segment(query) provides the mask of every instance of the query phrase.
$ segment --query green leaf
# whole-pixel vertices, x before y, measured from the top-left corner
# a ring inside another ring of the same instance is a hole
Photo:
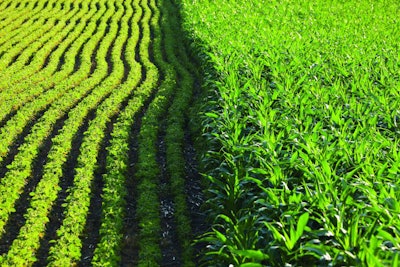
[[[396,243],[394,237],[389,233],[383,230],[379,230],[378,233],[378,235],[391,242],[394,244]]]
[[[227,216],[223,214],[219,214],[218,217],[222,219],[229,224],[233,225],[234,224],[232,220],[232,219]]]
[[[311,254],[315,256],[317,258],[319,258],[325,254],[325,253],[326,252],[321,249],[313,245],[308,245],[301,248],[303,249],[303,250],[311,252]]]
[[[257,260],[259,261],[264,260],[269,258],[267,254],[265,254],[260,250],[239,250],[233,249],[233,252],[238,255],[246,257],[253,260]]]
[[[271,231],[272,231],[274,238],[279,241],[284,240],[286,243],[286,238],[282,235],[280,233],[271,223],[266,222],[264,223],[267,228]]]
[[[212,118],[218,118],[219,116],[217,114],[209,112],[205,113],[206,116]]]
[[[226,243],[227,239],[222,233],[215,229],[213,229],[218,239],[222,241],[224,243]]]
[[[399,257],[400,254],[398,253],[396,253],[393,260],[392,265],[393,267],[398,266],[400,266],[400,262]]]
[[[309,213],[305,212],[307,213],[302,214],[299,219],[296,232],[296,241],[301,237],[308,222],[309,218]]]
[[[290,159],[290,164],[293,164],[297,159],[299,155],[298,151],[295,151],[292,155]]]
[[[327,160],[326,162],[325,160],[321,162],[321,164],[323,168],[324,172],[327,176],[328,179],[330,179],[332,174],[331,171],[331,169],[328,163],[327,164]]]

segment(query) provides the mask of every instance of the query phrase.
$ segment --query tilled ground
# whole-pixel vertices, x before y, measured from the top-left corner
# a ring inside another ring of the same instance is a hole
[[[65,0],[7,1],[0,1],[0,262],[2,266],[36,265],[63,266],[68,263],[84,266],[108,264],[126,266],[144,265],[179,266],[195,265],[197,247],[191,243],[195,236],[204,230],[204,219],[199,206],[204,202],[196,161],[196,155],[187,125],[189,107],[196,78],[192,73],[193,67],[186,54],[182,34],[179,30],[177,8],[170,0],[115,0],[69,1]]]

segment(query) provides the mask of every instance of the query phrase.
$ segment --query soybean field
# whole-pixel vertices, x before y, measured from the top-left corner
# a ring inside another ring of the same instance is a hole
[[[400,15],[400,2],[395,0],[245,0],[0,0],[0,266],[328,266],[400,266]]]
[[[33,0],[0,0],[0,266],[7,266],[167,266],[194,266],[193,240],[198,230],[193,221],[200,220],[198,213],[202,196],[188,124],[188,109],[191,102],[195,80],[195,69],[187,55],[180,27],[177,5],[168,0]]]

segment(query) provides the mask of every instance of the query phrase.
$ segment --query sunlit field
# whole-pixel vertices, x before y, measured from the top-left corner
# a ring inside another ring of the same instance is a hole
[[[238,1],[200,1],[182,0],[184,15],[184,26],[193,42],[192,46],[203,65],[203,83],[206,90],[202,105],[204,139],[208,144],[205,148],[204,172],[209,181],[207,208],[213,227],[202,239],[209,246],[204,255],[209,262],[219,262],[223,266],[323,266],[398,266],[400,249],[400,143],[400,55],[399,44],[400,36],[399,1],[268,1],[260,0]]]

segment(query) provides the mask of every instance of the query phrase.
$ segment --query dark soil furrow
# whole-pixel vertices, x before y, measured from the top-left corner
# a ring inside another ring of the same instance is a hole
[[[101,148],[97,157],[97,162],[98,166],[94,174],[94,178],[92,182],[91,189],[91,200],[88,213],[87,220],[82,238],[82,248],[81,255],[80,266],[89,266],[91,261],[93,257],[94,251],[99,240],[99,230],[101,225],[101,221],[102,195],[104,184],[102,177],[106,171],[106,167],[107,149],[110,143],[111,135],[113,129],[113,125],[117,118],[117,115],[110,119],[110,122],[107,123],[104,139],[101,145]]]
[[[89,208],[89,212],[87,218],[83,236],[82,237],[82,248],[81,255],[80,266],[89,266],[91,261],[92,261],[94,250],[99,239],[99,229],[101,225],[101,219],[102,195],[104,184],[102,176],[106,171],[106,162],[107,152],[106,148],[109,146],[110,142],[111,135],[113,128],[113,124],[116,118],[112,118],[107,125],[107,128],[104,139],[101,145],[101,148],[97,157],[97,161],[98,167],[95,172],[91,187],[91,199]]]
[[[176,222],[174,217],[175,209],[173,198],[174,198],[170,184],[170,178],[167,169],[167,156],[165,138],[166,123],[164,119],[160,126],[160,131],[158,137],[157,148],[158,146],[157,155],[157,161],[160,167],[160,205],[161,227],[161,244],[160,244],[162,255],[162,259],[161,266],[181,266],[181,262],[180,257],[181,253],[179,243],[179,241],[176,230]]]
[[[131,70],[131,68],[127,60],[125,55],[126,51],[126,49],[128,41],[132,36],[132,27],[128,27],[128,37],[126,41],[124,42],[122,47],[121,52],[120,58],[124,65],[124,75],[121,81],[121,83],[127,82],[126,81]]]
[[[135,175],[136,171],[136,167],[138,160],[138,150],[139,146],[138,139],[142,120],[150,104],[154,99],[156,95],[156,90],[154,90],[149,98],[145,102],[142,108],[135,117],[131,132],[129,144],[129,164],[126,179],[126,187],[128,193],[125,200],[126,203],[123,235],[124,237],[121,254],[121,266],[135,266],[138,261],[138,254],[139,246],[138,248],[139,228],[136,216],[136,208],[137,196],[135,193],[137,190],[137,180]]]
[[[185,191],[187,198],[187,204],[191,219],[191,228],[193,232],[193,236],[199,236],[204,233],[208,230],[209,226],[206,221],[206,217],[204,212],[202,212],[201,208],[205,202],[205,198],[201,181],[202,180],[201,176],[198,171],[198,167],[196,157],[196,152],[189,129],[189,124],[190,123],[186,122],[185,132],[184,149],[183,153],[185,161],[185,170],[186,178]],[[204,245],[198,243],[194,245],[195,251],[194,255],[199,255],[200,251],[204,249]],[[201,259],[195,259],[195,262],[199,262]]]
[[[0,179],[3,178],[8,170],[7,167],[10,163],[11,164],[15,157],[18,152],[18,148],[24,143],[24,140],[29,133],[30,133],[33,126],[36,122],[36,120],[32,120],[28,123],[27,123],[21,132],[18,136],[13,142],[12,145],[8,148],[8,152],[6,156],[0,164]],[[15,112],[9,113],[6,118],[2,121],[0,123],[0,129],[6,125],[8,120],[15,115],[16,111]],[[49,109],[50,105],[50,104],[43,108],[44,109],[37,113],[35,117],[38,118],[42,117],[43,114]]]
[[[134,193],[137,187],[137,181],[135,178],[135,167],[138,161],[138,137],[140,130],[141,120],[150,102],[148,101],[141,112],[136,117],[133,122],[135,122],[132,128],[130,141],[129,144],[130,149],[129,152],[129,164],[127,172],[126,181],[127,195],[125,201],[126,202],[124,223],[123,230],[123,242],[121,252],[121,266],[135,266],[138,261],[138,237],[139,229],[138,222],[136,218],[136,196]]]
[[[45,59],[43,63],[43,69],[47,67],[54,52],[57,51],[57,50],[62,42],[61,42],[55,46],[50,50]],[[74,40],[70,42],[68,46],[67,46],[62,54],[63,58],[62,57],[63,61],[62,62],[61,57],[58,65],[56,71],[61,69],[61,65],[64,64],[65,60],[65,52],[68,51],[69,48],[79,36],[77,36]],[[65,36],[64,40],[68,38],[76,29],[77,27],[81,22],[81,19],[83,18],[78,18],[75,23],[75,25],[73,29]],[[66,22],[66,25],[68,25],[70,20],[69,18]]]
[[[134,266],[138,263],[139,249],[138,239],[139,237],[139,228],[138,221],[136,216],[137,198],[136,194],[137,190],[136,167],[138,160],[138,151],[139,147],[138,138],[140,131],[142,120],[150,104],[155,98],[157,90],[154,90],[146,100],[141,109],[135,117],[131,132],[129,144],[129,151],[128,160],[129,164],[127,172],[126,181],[125,181],[128,194],[125,199],[126,206],[125,209],[125,214],[123,230],[123,242],[121,252],[121,266]],[[146,79],[146,69],[140,55],[140,46],[143,41],[143,29],[142,22],[144,17],[144,13],[143,11],[139,20],[138,19],[139,33],[138,41],[135,47],[135,61],[141,63],[141,82],[138,87],[142,86]],[[159,86],[161,81],[157,80],[157,89]],[[132,30],[129,26],[129,34],[132,34]],[[134,5],[133,8],[135,10]]]
[[[44,165],[46,161],[47,157],[52,145],[52,139],[59,131],[63,125],[63,121],[67,118],[65,116],[57,121],[54,125],[53,131],[46,139],[39,148],[38,154],[34,162],[32,167],[32,171],[31,175],[26,184],[19,198],[15,204],[15,212],[11,214],[7,223],[5,227],[5,232],[0,241],[0,254],[7,252],[14,239],[18,236],[20,228],[25,224],[26,219],[24,215],[30,204],[31,194],[40,180],[42,175]]]
[[[95,172],[91,188],[92,195],[87,220],[84,231],[82,246],[80,265],[85,266],[90,265],[94,254],[95,247],[99,240],[99,231],[101,224],[102,192],[103,191],[104,183],[102,176],[106,171],[106,164],[107,152],[106,148],[110,145],[111,134],[113,130],[113,126],[118,117],[118,113],[110,118],[110,120],[107,125],[103,141],[97,159],[98,167]],[[112,55],[112,50],[115,49],[115,42],[119,32],[121,31],[121,20],[119,20],[116,38],[113,40],[107,52],[106,60],[108,65],[108,75],[112,74],[113,68]],[[121,102],[121,110],[123,110],[127,105],[130,98],[129,96]],[[114,4],[114,7],[116,11],[120,8]],[[126,50],[122,49],[121,54],[125,54]],[[126,10],[124,10],[122,17],[126,15]],[[124,65],[124,69],[128,67],[130,65]],[[129,34],[126,38],[130,38]]]
[[[9,67],[13,65],[23,53],[25,50],[29,49],[29,45],[27,45],[22,48],[21,49],[18,53],[14,55],[10,61],[7,66]],[[53,28],[57,25],[58,21],[56,20],[55,19],[52,25],[48,30],[48,31],[42,33],[42,35],[44,35],[48,33]],[[46,25],[49,19],[50,18],[46,18],[43,22],[43,25]]]
[[[100,10],[100,5],[104,5],[108,11],[114,10],[122,18],[118,19],[101,17],[83,22],[79,19],[73,28],[68,20],[65,25],[70,25],[70,31],[45,53],[43,64],[36,72],[44,72],[32,84],[47,85],[34,93],[52,91],[54,82],[40,83],[39,79],[56,77],[57,74],[73,75],[73,81],[80,85],[82,80],[89,78],[89,88],[80,86],[80,90],[89,90],[73,102],[54,118],[50,120],[45,113],[61,98],[65,97],[65,92],[60,90],[60,96],[55,96],[36,108],[37,113],[34,119],[28,123],[13,142],[4,158],[0,163],[0,181],[5,176],[13,176],[9,165],[19,158],[23,158],[25,154],[18,155],[24,143],[31,132],[35,132],[36,126],[48,125],[44,134],[27,148],[37,148],[37,153],[29,159],[32,172],[14,206],[15,210],[8,218],[0,243],[0,255],[13,254],[15,240],[21,239],[22,246],[26,246],[25,237],[20,238],[24,228],[37,229],[30,226],[29,221],[34,221],[43,226],[39,244],[37,239],[31,254],[38,259],[32,266],[45,266],[53,260],[53,251],[62,251],[54,243],[62,244],[60,236],[64,237],[71,233],[80,238],[77,254],[81,245],[77,266],[90,266],[96,263],[97,251],[96,246],[102,244],[102,207],[108,187],[105,174],[109,171],[108,159],[112,152],[108,150],[114,140],[114,127],[124,116],[119,117],[137,96],[136,114],[130,116],[123,129],[130,128],[128,160],[129,165],[124,171],[125,177],[119,181],[127,190],[126,196],[120,207],[124,207],[123,225],[122,227],[123,243],[116,249],[120,266],[135,266],[142,262],[142,258],[151,258],[152,252],[145,256],[139,253],[152,249],[142,249],[142,240],[151,239],[152,232],[158,239],[151,244],[157,248],[157,262],[162,266],[186,266],[187,258],[185,252],[186,243],[182,243],[184,233],[193,232],[187,235],[187,241],[209,230],[201,207],[205,200],[202,189],[201,178],[197,168],[196,156],[188,121],[190,115],[186,114],[176,127],[184,128],[184,137],[181,129],[178,141],[168,136],[175,133],[170,128],[175,126],[171,110],[179,99],[180,91],[193,70],[183,61],[187,51],[170,53],[175,49],[180,49],[185,45],[174,43],[183,41],[183,37],[177,38],[182,29],[174,29],[181,23],[167,17],[176,11],[170,11],[174,1],[133,0],[119,5],[116,1],[100,1],[93,6],[95,10]],[[90,162],[97,162],[90,165],[90,203],[87,215],[88,193],[85,197],[85,211],[86,221],[80,220],[79,235],[72,231],[63,235],[58,231],[69,218],[75,218],[79,216],[67,215],[69,200],[75,191],[75,181],[85,181],[77,178],[81,167],[81,157],[91,154]],[[140,220],[145,221],[147,217],[141,215],[142,210],[138,206],[143,196],[148,200],[150,194],[141,194],[141,180],[150,176],[156,189],[152,192],[156,194],[153,201],[158,207],[145,209],[144,215],[150,210],[155,211],[154,216],[158,230],[151,229],[148,236],[141,234],[144,227]],[[51,183],[58,186],[54,187],[52,199],[47,202],[43,220],[32,220],[35,216],[28,217],[31,203],[34,207],[34,193],[43,184],[48,184],[44,177],[53,177]],[[92,36],[100,34],[98,25],[106,26],[101,29],[101,39],[96,44],[87,36],[70,38],[80,22],[82,34],[90,27],[93,32]],[[151,152],[152,168],[146,168],[140,164],[148,159],[146,154],[142,152],[147,150],[140,140],[150,140],[145,129],[153,129],[152,135]],[[96,152],[84,153],[85,144],[92,143],[90,137],[97,136],[91,129],[100,129],[103,135],[95,140]],[[14,102],[14,109],[0,121],[0,131],[16,115],[20,107],[16,107]],[[176,148],[184,165],[177,168],[171,162],[170,152]],[[66,8],[65,4],[45,0],[44,4],[40,4],[42,11],[57,7]],[[57,177],[50,162],[55,161],[52,153],[63,146],[68,148],[57,154]],[[102,89],[106,88],[110,91],[103,91],[89,101],[83,100],[98,88]],[[96,118],[99,109],[110,106],[117,107],[110,112],[98,113],[105,116]],[[62,134],[72,120],[75,123],[66,140]],[[35,58],[36,51],[25,61],[25,66],[40,61]],[[77,121],[73,111],[79,105],[84,110]],[[70,11],[82,8],[82,3],[68,3]],[[50,19],[44,17],[30,18],[27,23],[37,23],[38,18],[45,23]],[[145,169],[160,170],[154,175],[144,175],[140,172]],[[110,98],[105,105],[101,104],[116,92],[126,92],[118,98]],[[126,5],[131,5],[134,11],[126,21],[127,12]],[[20,53],[16,54],[11,62],[10,66],[21,56],[25,48],[21,48]],[[194,251],[197,255],[203,248],[201,244],[195,244]],[[175,177],[183,177],[180,186],[173,182]],[[180,225],[190,225],[191,229],[185,232],[181,230]],[[92,45],[93,51],[87,51],[85,47],[88,43]],[[12,8],[24,7],[21,3],[13,4]],[[184,214],[181,203],[185,203],[185,197],[187,206]],[[80,47],[73,45],[77,40],[83,43]],[[147,116],[154,118],[152,124],[147,122]],[[138,38],[136,44],[129,42],[133,37]],[[27,98],[22,105],[36,100]],[[101,46],[103,38],[107,40],[106,45]],[[59,56],[59,62],[53,61],[55,56]],[[115,37],[107,35],[116,31]],[[123,34],[125,40],[117,39]],[[153,106],[159,107],[157,111],[153,111]],[[78,53],[71,56],[70,50]],[[48,211],[48,222],[44,222]],[[68,45],[64,42],[69,35]],[[114,87],[107,87],[109,81]],[[85,59],[81,54],[87,52]],[[128,84],[135,86],[127,89]],[[195,258],[194,263],[201,262]],[[115,48],[122,48],[120,52]],[[54,25],[60,22],[55,20]],[[74,90],[71,86],[68,91]]]
[[[58,191],[57,199],[53,205],[52,209],[48,216],[49,220],[47,224],[46,231],[43,238],[41,239],[40,246],[36,256],[38,260],[34,266],[45,266],[51,244],[51,240],[56,240],[56,233],[57,229],[61,226],[64,216],[64,208],[62,206],[68,194],[68,190],[73,184],[73,178],[75,174],[75,168],[79,154],[79,150],[82,143],[83,139],[84,132],[88,129],[89,122],[95,115],[94,109],[87,117],[82,125],[76,133],[74,139],[72,143],[70,152],[67,156],[67,159],[63,167],[63,175],[60,180],[59,185],[61,189]]]
[[[36,7],[38,6],[39,1],[36,1],[31,11],[27,11],[26,13],[18,12],[18,16],[10,19],[11,18],[6,16],[5,20],[6,19],[10,22],[6,24],[0,29],[2,32],[1,36],[4,36],[8,34],[6,40],[11,40],[16,36],[18,36],[18,31],[15,30],[26,26],[25,24],[30,20],[32,20],[31,26],[34,22],[38,20],[37,15],[39,12],[43,12],[43,7],[36,11]],[[25,14],[29,12],[30,16],[24,19],[20,20],[22,14],[23,15],[27,15]],[[0,46],[4,44],[4,40],[0,41]],[[29,31],[22,34],[26,34],[24,36],[29,33]]]
[[[140,44],[143,38],[143,34],[142,31],[143,31],[142,27],[139,22],[139,36],[138,41],[135,47],[135,61],[138,62],[142,62],[140,56]],[[141,64],[141,79],[144,80],[146,79],[146,70],[144,64]],[[143,18],[143,13],[142,15],[139,21],[141,21]]]
[[[181,255],[182,253],[180,248],[178,235],[177,234],[176,227],[175,208],[173,191],[170,184],[170,177],[167,168],[167,151],[165,138],[167,125],[166,118],[164,118],[160,123],[157,144],[157,156],[156,154],[157,161],[160,167],[160,190],[159,194],[160,202],[161,230],[161,242],[160,246],[162,255],[161,266],[182,266]],[[161,53],[162,59],[166,64],[168,61],[165,45],[161,44]],[[149,54],[151,61],[155,61],[154,56],[153,47],[149,47]],[[160,68],[160,81],[166,77],[163,68]],[[155,36],[155,29],[150,26],[150,36]],[[148,5],[153,15],[156,13],[152,6]],[[161,36],[164,36],[163,27],[160,27]],[[166,108],[168,110],[172,102],[171,98]],[[158,21],[158,26],[162,22]],[[162,44],[165,40],[161,40]]]
[[[101,42],[98,42],[91,56],[91,62],[90,75],[92,75],[95,71],[97,66],[97,62],[96,58],[97,52],[100,46]],[[76,59],[78,59],[78,65],[76,60],[75,64],[75,71],[79,69],[81,61],[79,52],[76,56]],[[111,16],[107,21],[106,23],[107,25],[105,29],[104,36],[105,36],[109,33],[109,29],[110,29],[109,25],[111,21]],[[110,66],[110,62],[108,60],[107,62],[109,65]],[[108,55],[106,59],[109,58]],[[111,67],[108,67],[108,72],[109,70],[109,68]],[[111,72],[107,73],[110,74],[110,73]]]

